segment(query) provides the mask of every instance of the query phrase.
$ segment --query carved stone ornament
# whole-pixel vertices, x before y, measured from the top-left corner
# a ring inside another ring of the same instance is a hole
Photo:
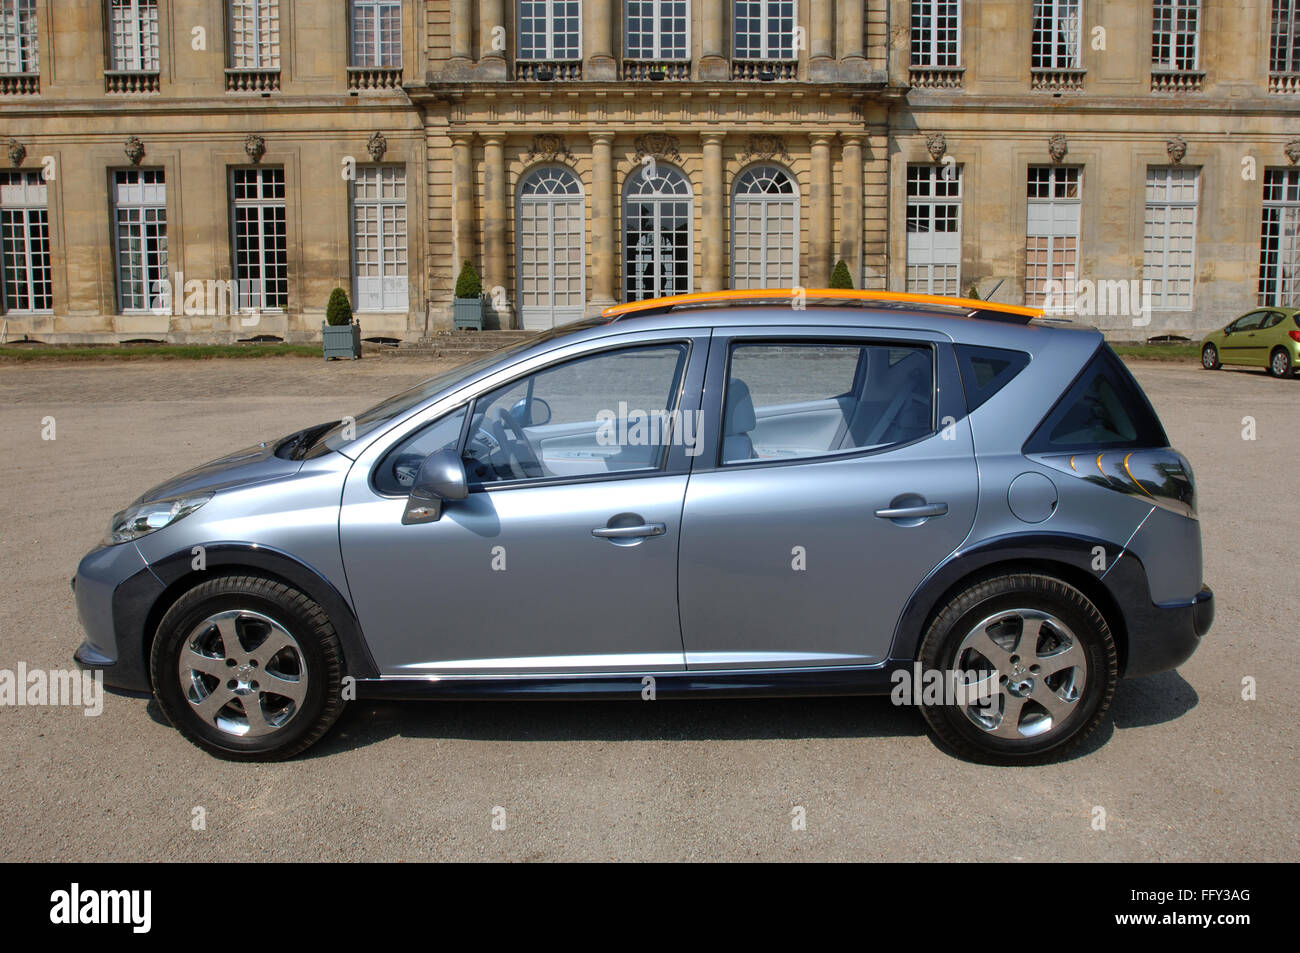
[[[1182,137],[1174,136],[1167,141],[1166,146],[1168,156],[1171,162],[1176,165],[1181,163],[1187,152],[1187,143]]]
[[[746,141],[746,148],[741,158],[745,160],[753,158],[765,160],[781,157],[786,161],[790,161],[790,157],[783,137],[771,134],[755,134],[748,137]]]
[[[1049,153],[1053,161],[1058,163],[1062,161],[1068,152],[1068,145],[1065,135],[1057,133],[1051,136],[1048,143]]]
[[[124,142],[124,151],[128,159],[132,165],[139,165],[145,157],[145,146],[142,140],[136,136],[131,136]]]
[[[368,139],[366,148],[373,161],[377,162],[381,161],[387,150],[388,144],[386,138],[380,131],[377,131]]]
[[[266,152],[266,144],[263,136],[256,134],[250,134],[245,138],[244,148],[251,161],[255,163],[259,162]]]
[[[650,133],[637,137],[634,141],[635,151],[635,159],[639,161],[644,156],[649,155],[657,158],[674,160],[678,162],[682,161],[677,137],[663,133]]]
[[[566,140],[563,136],[555,134],[540,134],[533,137],[528,156],[529,160],[540,159],[551,161],[561,158],[572,161],[574,157],[568,149]]]
[[[927,150],[935,163],[940,163],[947,152],[947,146],[946,137],[941,133],[936,133],[927,136],[926,141]]]
[[[25,147],[15,139],[11,138],[8,144],[7,151],[11,164],[15,167],[21,166],[26,157],[27,151]]]
[[[1293,138],[1286,143],[1284,147],[1284,153],[1293,165],[1300,162],[1300,138]],[[11,156],[12,154],[12,145],[11,147]]]

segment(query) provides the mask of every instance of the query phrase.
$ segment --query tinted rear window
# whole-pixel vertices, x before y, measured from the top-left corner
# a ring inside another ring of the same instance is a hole
[[[972,412],[995,394],[1021,371],[1030,362],[1028,353],[1014,350],[966,345],[956,345],[955,349],[959,361],[968,411]]]
[[[1154,411],[1129,371],[1109,347],[1104,343],[1024,446],[1029,453],[1076,452],[1092,450],[1155,448],[1168,446],[1167,437]]]

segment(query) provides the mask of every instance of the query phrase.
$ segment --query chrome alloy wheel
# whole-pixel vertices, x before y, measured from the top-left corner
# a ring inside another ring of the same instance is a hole
[[[1072,631],[1060,619],[1042,610],[1019,608],[998,612],[977,623],[960,643],[953,663],[957,672],[995,672],[979,685],[984,691],[966,696],[974,702],[963,706],[964,713],[978,728],[996,737],[1014,739],[1042,737],[1058,729],[1078,705],[1088,679],[1087,653]]]
[[[254,737],[270,734],[284,727],[295,717],[304,702],[308,687],[306,665],[300,646],[284,626],[269,617],[250,610],[226,610],[207,617],[189,633],[179,654],[179,676],[182,692],[199,719],[225,733],[240,737]]]

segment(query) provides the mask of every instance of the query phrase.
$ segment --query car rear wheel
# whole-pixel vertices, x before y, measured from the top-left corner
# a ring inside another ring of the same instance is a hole
[[[1213,344],[1206,344],[1203,348],[1201,354],[1201,361],[1204,368],[1208,370],[1215,370],[1222,367],[1217,349]]]
[[[1290,355],[1285,348],[1279,348],[1274,349],[1270,356],[1269,370],[1272,375],[1279,378],[1284,378],[1289,376],[1291,372],[1291,359]]]
[[[220,758],[243,761],[277,761],[300,753],[324,735],[342,711],[343,656],[339,639],[323,609],[303,593],[279,582],[257,576],[224,576],[205,582],[181,596],[162,618],[151,652],[151,675],[156,698],[170,722],[190,741]]]
[[[1030,763],[1054,759],[1080,744],[1101,723],[1109,707],[1118,677],[1117,649],[1104,616],[1082,592],[1059,579],[1038,573],[1018,572],[989,577],[960,592],[934,619],[923,638],[919,659],[923,670],[957,674],[944,683],[968,685],[963,696],[951,696],[921,709],[938,739],[965,757],[993,764]]]

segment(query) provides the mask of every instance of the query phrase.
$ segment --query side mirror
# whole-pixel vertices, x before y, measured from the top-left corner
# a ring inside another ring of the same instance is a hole
[[[415,478],[402,519],[403,525],[433,522],[441,518],[444,502],[465,499],[469,493],[463,461],[455,449],[443,449],[430,454],[422,463]]]
[[[543,426],[551,421],[552,411],[548,402],[539,396],[531,398],[522,398],[513,405],[510,412],[512,417],[516,420],[521,427]]]

